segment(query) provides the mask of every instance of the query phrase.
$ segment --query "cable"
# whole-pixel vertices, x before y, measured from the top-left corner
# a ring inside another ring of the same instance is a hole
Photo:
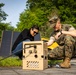
[[[0,60],[0,63],[3,59],[4,60],[18,52],[22,50],[22,49],[19,50],[6,57]],[[17,75],[21,75],[21,74],[14,70],[15,69],[9,68],[10,69],[14,71]],[[29,48],[33,47],[36,48],[36,46],[28,46],[30,47],[23,48],[23,50]],[[33,53],[34,52],[30,53],[25,57],[25,58],[29,56],[29,55]]]
[[[3,59],[4,60],[13,55],[14,55],[22,50],[33,47],[36,47],[34,46],[31,46],[24,48],[17,51],[6,57],[0,60],[0,63]]]

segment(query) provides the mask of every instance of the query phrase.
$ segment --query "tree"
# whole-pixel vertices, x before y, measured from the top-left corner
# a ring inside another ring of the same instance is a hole
[[[76,17],[75,19],[76,13],[76,0],[69,0],[71,1],[67,0],[27,0],[27,5],[26,3],[27,9],[23,11],[20,15],[20,20],[17,25],[17,29],[20,31],[21,31],[25,28],[30,28],[30,25],[31,27],[34,23],[35,24],[39,25],[41,34],[43,35],[41,36],[45,36],[48,37],[48,34],[49,36],[52,29],[48,26],[50,25],[48,21],[49,18],[55,15],[61,16],[60,17],[62,22],[64,23],[68,23],[72,24],[76,22]],[[74,25],[75,27],[75,24]]]
[[[14,27],[9,24],[11,23],[0,23],[0,36],[1,38],[2,31],[7,30],[12,30],[13,32],[14,28]]]
[[[3,30],[14,30],[14,29],[13,25],[12,27],[10,23],[3,23],[2,21],[6,20],[7,15],[8,16],[2,9],[2,7],[5,5],[2,3],[0,3],[0,36],[1,38],[1,34]]]
[[[48,15],[51,9],[49,9],[50,8],[50,5],[49,2],[43,0],[43,1],[39,0],[38,1],[36,0],[36,2],[31,0],[31,3],[27,2],[28,5],[27,6],[27,9],[20,14],[20,22],[18,22],[18,24],[17,24],[17,28],[19,31],[22,31],[24,28],[30,28],[31,26],[35,24],[39,25],[41,32],[44,32],[44,31],[42,31],[42,28],[43,26],[46,26],[46,23],[48,21],[47,15]],[[41,1],[42,3],[40,3]],[[48,8],[49,10],[47,10]],[[46,3],[48,3],[46,4]],[[33,4],[31,5],[31,4]],[[43,6],[41,7],[41,6]],[[29,5],[30,4],[30,5]],[[44,5],[45,5],[45,6]],[[48,5],[49,5],[49,6]],[[28,7],[29,6],[29,7]],[[48,25],[47,25],[48,26]],[[45,28],[46,29],[46,28]],[[45,31],[46,31],[46,30]],[[43,34],[44,34],[44,33]]]
[[[6,20],[6,17],[8,16],[3,10],[2,12],[2,7],[5,5],[2,3],[0,3],[0,24],[1,22],[1,21]]]
[[[55,6],[58,10],[58,12],[62,21],[65,23],[76,23],[76,16],[75,18],[76,14],[76,0],[53,0],[54,7]]]

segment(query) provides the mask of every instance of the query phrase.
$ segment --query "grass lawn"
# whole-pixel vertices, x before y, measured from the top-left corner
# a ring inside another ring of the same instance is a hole
[[[22,66],[22,60],[21,60],[17,57],[10,57],[5,59],[1,61],[0,62],[0,67],[9,67],[12,66],[10,67],[18,66],[16,67]],[[0,60],[4,58],[0,57]]]

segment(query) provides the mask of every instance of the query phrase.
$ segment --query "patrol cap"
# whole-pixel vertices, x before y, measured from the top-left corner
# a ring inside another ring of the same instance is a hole
[[[49,19],[50,24],[54,27],[56,24],[56,23],[58,20],[59,19],[58,16],[53,16],[53,17]]]
[[[54,16],[48,20],[50,21],[48,22],[52,23],[56,23],[59,18],[56,16]]]

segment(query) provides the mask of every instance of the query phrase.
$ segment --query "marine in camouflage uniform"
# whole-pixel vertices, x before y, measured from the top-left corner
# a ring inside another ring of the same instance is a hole
[[[61,34],[58,39],[54,39],[54,43],[56,41],[57,42],[59,46],[54,49],[49,51],[49,58],[63,58],[63,62],[61,64],[60,62],[60,67],[67,68],[71,67],[70,61],[73,55],[75,44],[75,38],[73,36]],[[54,30],[51,35],[51,37],[52,37],[56,38],[55,37],[58,32],[61,32],[61,30],[70,31],[71,30],[75,30],[75,28],[73,26],[69,25],[61,25],[61,28],[57,30]],[[57,21],[58,21],[59,18],[54,18],[49,21],[53,21],[55,23],[54,26],[55,26]]]

